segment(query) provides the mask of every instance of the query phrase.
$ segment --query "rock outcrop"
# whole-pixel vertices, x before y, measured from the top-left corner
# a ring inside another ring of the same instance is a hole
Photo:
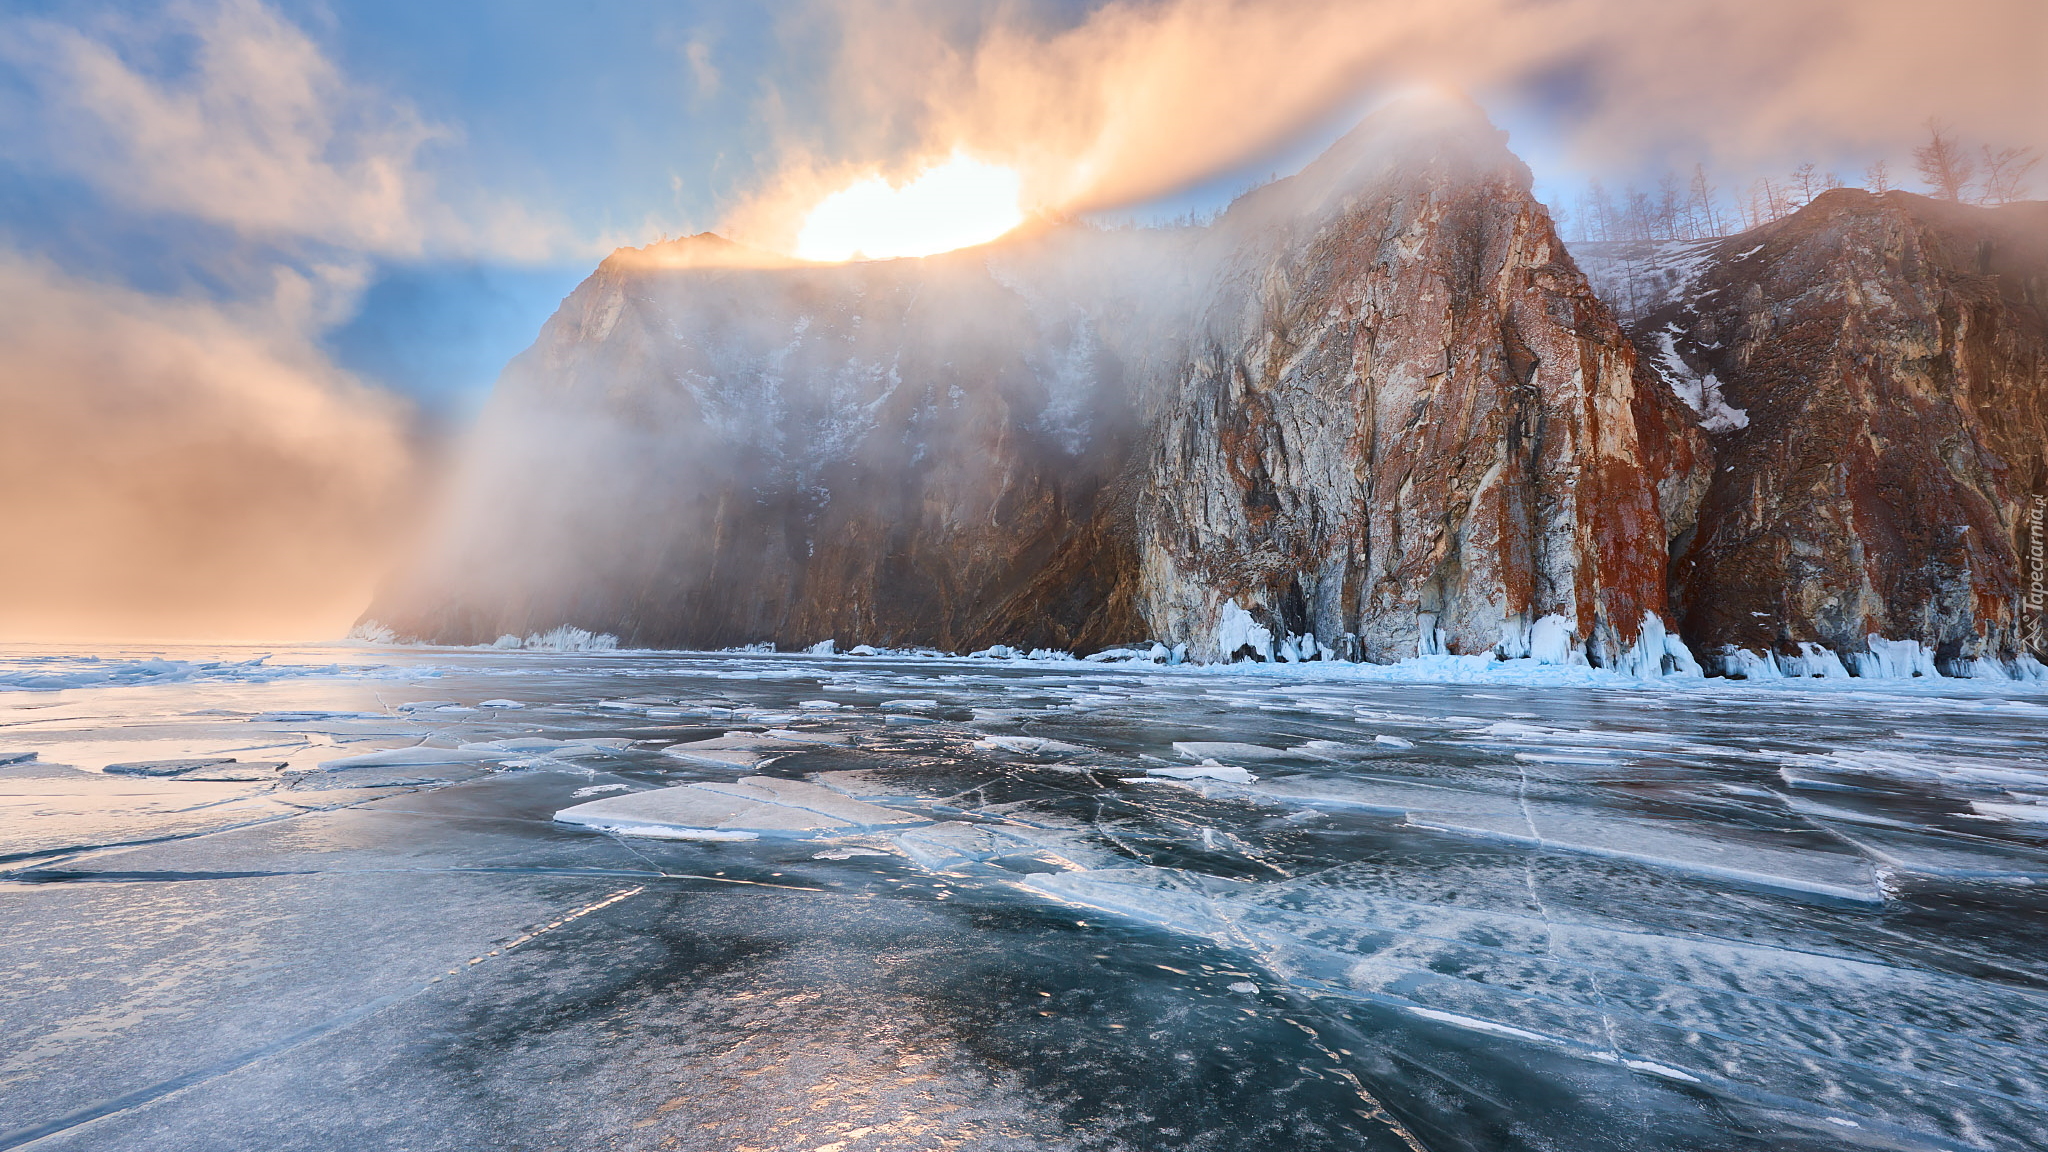
[[[864,643],[963,650],[994,643],[1084,650],[1151,637],[1199,658],[1331,656],[1387,661],[1429,652],[1528,654],[1657,672],[1691,665],[1664,627],[1669,540],[1687,529],[1708,467],[1696,422],[1646,368],[1559,242],[1521,164],[1475,108],[1409,105],[1376,115],[1305,172],[1244,197],[1209,227],[1115,232],[1058,226],[935,258],[824,266],[765,259],[708,236],[613,256],[580,288],[503,379],[432,545],[371,612],[399,632],[463,643],[571,624],[647,645]]]
[[[1560,243],[1522,165],[1488,127],[1371,123],[1298,176],[1260,190],[1236,205],[1216,226],[1233,248],[1179,375],[1156,401],[1141,509],[1141,610],[1157,635],[1192,641],[1197,655],[1213,659],[1306,634],[1380,662],[1430,652],[1529,654],[1532,627],[1552,616],[1597,665],[1622,664],[1647,620],[1662,618],[1668,538],[1688,525],[1704,471],[1700,433],[1635,355]],[[1690,660],[1658,635],[1649,665]]]
[[[1822,645],[1858,666],[1892,659],[1893,641],[1916,641],[1947,674],[1997,674],[2045,653],[2041,611],[2027,600],[2041,573],[2033,536],[2048,483],[2048,203],[1978,209],[1896,191],[1881,196],[1845,189],[1828,192],[1787,218],[1731,238],[1632,254],[1622,308],[1639,348],[1702,413],[1718,463],[1694,529],[1679,540],[1670,594],[1685,637],[1700,651],[1741,664],[1740,650],[1806,660]]]

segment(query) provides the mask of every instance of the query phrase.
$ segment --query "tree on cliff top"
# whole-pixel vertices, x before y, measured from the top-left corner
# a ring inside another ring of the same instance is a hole
[[[2029,190],[2028,181],[2029,173],[2040,163],[2040,157],[2030,148],[2013,148],[1994,149],[1987,145],[1982,148],[1984,186],[1981,198],[1983,203],[1997,205],[2025,199]]]
[[[1930,134],[1929,142],[1915,148],[1913,152],[1915,163],[1923,180],[1933,191],[1937,198],[1958,202],[1964,202],[1973,183],[1977,164],[1939,119],[1930,119],[1927,124]]]

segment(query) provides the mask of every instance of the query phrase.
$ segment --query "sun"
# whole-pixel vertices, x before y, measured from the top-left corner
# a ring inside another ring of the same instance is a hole
[[[838,261],[930,255],[994,240],[1022,223],[1021,178],[1016,171],[957,153],[948,161],[925,171],[898,187],[879,177],[862,180],[825,197],[811,209],[798,235],[795,255],[808,260]]]

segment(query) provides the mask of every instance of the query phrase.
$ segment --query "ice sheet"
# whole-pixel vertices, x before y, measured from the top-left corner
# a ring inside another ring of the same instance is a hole
[[[598,1000],[616,1007],[775,953],[814,977],[841,962],[847,925],[920,917],[877,953],[908,1018],[967,1019],[984,1041],[1001,1032],[975,1014],[1015,992],[1033,1028],[1073,1025],[1095,1050],[1032,1050],[1061,1093],[1117,1067],[1194,1101],[1227,1089],[1197,1071],[1240,1044],[1248,1067],[1290,1083],[1359,1084],[1430,1120],[1452,1146],[1721,1147],[1705,1113],[1797,1147],[1843,1127],[1893,1147],[2031,1149],[2048,1140],[2048,970],[2038,951],[2048,873],[2048,699],[2034,683],[1945,680],[1628,680],[1591,669],[1484,661],[1383,670],[1298,664],[1215,667],[864,655],[382,651],[358,654],[413,671],[178,680],[0,696],[7,750],[40,758],[0,767],[0,853],[43,880],[6,887],[29,905],[65,908],[71,890],[188,892],[192,932],[248,943],[247,979],[293,972],[263,952],[284,934],[204,918],[223,892],[289,875],[337,892],[348,877],[434,875],[454,909],[474,877],[534,873],[556,886],[649,884],[648,911],[605,948],[539,950],[549,964],[599,963]],[[1144,1030],[1120,1036],[1096,998],[1128,990],[1097,967],[1148,948],[1165,984],[1127,991],[1199,1025],[1187,1062]],[[690,952],[692,884],[746,893],[730,946]],[[220,775],[273,758],[291,765],[240,780],[106,775],[104,764],[233,758]],[[1242,1041],[1255,1019],[1325,1046],[1312,1077],[1268,1039]],[[1358,1097],[1273,1096],[1270,1111],[1333,1124]],[[988,941],[982,968],[926,963],[934,941]],[[1068,933],[1083,951],[1051,965],[1073,989],[1018,975]],[[124,1088],[135,1079],[117,1051],[91,1077]],[[56,1073],[38,1066],[0,1083],[0,1098]],[[522,996],[560,985],[544,965],[521,978]],[[194,1020],[211,1007],[172,989],[165,1003]],[[624,1069],[611,1047],[575,1066]],[[958,977],[937,1009],[918,990]],[[1528,1125],[1509,1140],[1476,1116]],[[762,997],[770,1005],[810,988],[799,980]],[[552,1031],[520,1041],[549,1061]],[[64,954],[90,966],[99,938]]]

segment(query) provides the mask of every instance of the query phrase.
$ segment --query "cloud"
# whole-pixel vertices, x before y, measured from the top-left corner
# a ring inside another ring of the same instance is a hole
[[[713,62],[711,45],[704,38],[696,37],[688,41],[683,48],[683,56],[692,78],[697,99],[704,100],[716,95],[720,91],[722,80],[721,73]]]
[[[830,43],[818,81],[788,78],[762,101],[761,114],[776,131],[780,170],[752,199],[736,207],[729,226],[757,242],[785,245],[803,209],[824,193],[876,170],[902,175],[959,150],[1022,170],[1030,197],[1041,207],[1082,211],[1161,195],[1247,161],[1372,93],[1436,84],[1474,93],[1497,110],[1512,100],[1540,104],[1580,161],[1622,163],[1659,150],[1744,165],[1820,147],[1899,150],[1931,113],[1981,135],[2016,144],[2048,143],[2048,71],[2039,67],[2039,46],[2048,40],[2048,9],[2033,0],[1955,0],[1936,16],[1915,0],[1721,0],[1715,3],[1645,4],[1632,0],[1120,0],[1063,25],[1025,4],[1002,7],[987,22],[962,21],[944,0],[816,0],[784,21],[789,44]]]
[[[300,28],[257,0],[187,0],[141,15],[108,16],[86,26],[29,17],[0,22],[0,62],[13,70],[30,101],[7,127],[5,151],[21,164],[82,179],[125,208],[203,220],[264,244],[319,244],[376,256],[450,255],[536,261],[565,253],[597,254],[599,249],[564,223],[512,197],[470,187],[455,202],[430,176],[431,149],[459,142],[455,129],[427,122],[408,101],[351,79]]]
[[[301,30],[254,0],[226,0],[217,4],[178,3],[151,18],[114,17],[95,29],[97,35],[47,19],[10,21],[4,54],[32,91],[42,132],[35,160],[87,180],[132,207],[193,217],[260,237],[299,237],[379,253],[412,253],[422,245],[421,206],[427,194],[415,163],[420,148],[439,134],[408,108],[350,83]],[[189,42],[189,61],[151,74],[134,61],[160,61],[167,47]]]
[[[284,276],[273,299],[241,309],[158,297],[70,278],[50,266],[0,256],[0,528],[8,542],[8,563],[0,566],[0,633],[9,636],[126,636],[278,639],[339,636],[362,606],[403,530],[414,468],[400,406],[332,369],[305,337],[312,286]]]
[[[118,16],[88,27],[31,19],[0,21],[0,55],[29,99],[7,134],[9,158],[26,172],[63,174],[89,184],[109,205],[154,219],[153,244],[116,271],[188,289],[153,293],[0,248],[0,521],[10,552],[0,571],[0,636],[315,639],[342,634],[366,602],[404,531],[419,469],[407,407],[341,373],[318,347],[318,334],[351,314],[375,258],[423,252],[446,216],[420,166],[420,151],[439,134],[405,106],[350,82],[299,29],[252,0],[177,4],[146,17]]]

